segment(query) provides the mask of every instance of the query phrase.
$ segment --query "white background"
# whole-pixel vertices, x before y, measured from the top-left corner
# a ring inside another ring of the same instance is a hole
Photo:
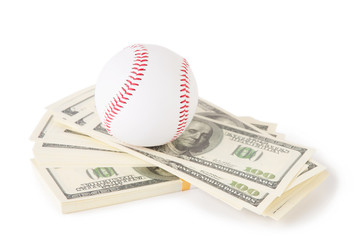
[[[360,215],[360,119],[361,35],[361,5],[359,1],[195,1],[29,1],[0,1],[0,51],[2,163],[1,168],[1,218],[6,222],[1,225],[1,236],[11,234],[13,239],[25,238],[48,239],[115,239],[142,238],[189,239],[200,238],[271,239],[309,239],[359,235],[359,222],[355,217]],[[246,211],[240,212],[198,190],[194,190],[66,215],[61,214],[50,194],[35,173],[30,161],[33,155],[29,136],[44,113],[46,106],[74,92],[94,84],[103,66],[116,53],[132,43],[148,43],[162,45],[187,58],[197,79],[200,95],[235,114],[278,124],[277,131],[286,135],[287,140],[317,149],[314,159],[328,167],[330,177],[281,221],[277,222]]]

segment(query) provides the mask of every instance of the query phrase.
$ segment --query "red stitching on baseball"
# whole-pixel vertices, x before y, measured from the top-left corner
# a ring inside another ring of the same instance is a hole
[[[143,62],[147,62],[149,60],[145,59],[137,59],[134,61]]]
[[[116,105],[117,104],[111,103],[113,108],[113,110],[120,111],[120,109],[116,108],[115,104]],[[112,112],[116,113],[113,111],[112,111]]]
[[[180,91],[186,91],[184,92],[190,93],[186,88],[185,88]]]
[[[139,71],[145,71],[145,69],[143,68],[142,68],[135,67],[131,68]]]
[[[105,112],[105,115],[108,117],[104,120],[108,122],[110,118],[111,121],[112,119],[113,118],[109,116],[107,112]]]
[[[132,71],[131,73],[136,75],[137,76],[143,76],[144,74],[143,73],[139,73],[135,71]]]
[[[131,87],[127,84],[124,85],[126,86],[128,90],[133,91],[135,91],[135,88],[129,88]]]
[[[132,93],[126,91],[124,87],[120,88],[124,91],[124,93],[130,96],[132,96]]]
[[[133,65],[141,67],[146,66],[147,66],[147,64],[143,64],[135,63]]]
[[[188,74],[188,73],[186,69],[182,69],[181,71],[187,74]]]
[[[121,94],[122,99],[120,99],[120,98],[117,94],[116,96],[118,99],[120,103],[126,104],[126,102],[125,101],[129,99],[125,97],[124,98],[123,93],[122,95],[119,91],[120,96]],[[123,99],[125,100],[122,100]]]
[[[146,71],[147,64],[142,62],[148,62],[148,50],[144,46],[139,44],[136,44],[129,47],[129,48],[133,49],[134,53],[134,60],[132,70],[130,73],[129,78],[125,82],[121,88],[112,99],[109,103],[104,113],[104,120],[103,122],[106,128],[110,135],[112,135],[111,130],[112,121],[116,115],[120,112],[123,107],[123,105],[127,103],[128,97],[125,97],[125,95],[132,96],[134,92],[139,85],[138,83],[134,83],[133,81],[141,81],[143,76],[144,76],[143,72]]]
[[[180,108],[178,126],[176,133],[172,139],[172,141],[177,138],[180,134],[182,134],[185,129],[186,124],[187,126],[188,119],[189,113],[188,115],[189,109],[189,95],[187,95],[191,92],[187,89],[190,89],[190,80],[188,76],[188,69],[189,65],[185,58],[184,60],[183,58],[183,63],[182,61],[180,72],[181,70],[180,89],[180,104],[181,104]]]
[[[134,86],[138,86],[139,84],[138,83],[134,83],[131,81],[127,79],[126,81],[131,85]]]
[[[186,123],[187,122],[182,122],[184,123],[179,124],[177,129],[180,129],[185,127]]]
[[[132,79],[135,80],[141,80],[141,78],[136,78],[132,76],[128,76]]]

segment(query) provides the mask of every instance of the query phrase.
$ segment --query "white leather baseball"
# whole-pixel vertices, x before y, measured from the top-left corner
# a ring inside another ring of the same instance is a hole
[[[155,146],[167,143],[177,138],[189,124],[195,112],[198,101],[197,85],[191,70],[186,60],[177,54],[161,46],[144,44],[135,44],[124,49],[112,58],[105,66],[97,82],[95,92],[95,101],[98,114],[108,132],[123,142],[133,145],[142,146]]]

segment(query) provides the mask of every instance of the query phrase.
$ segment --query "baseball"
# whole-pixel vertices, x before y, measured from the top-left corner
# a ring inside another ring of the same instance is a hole
[[[194,116],[198,101],[197,85],[187,60],[166,48],[157,45],[135,44],[124,49],[114,56],[105,66],[100,75],[95,87],[95,101],[97,112],[108,133],[125,143],[138,146],[153,146],[162,145],[174,140],[181,135]]]

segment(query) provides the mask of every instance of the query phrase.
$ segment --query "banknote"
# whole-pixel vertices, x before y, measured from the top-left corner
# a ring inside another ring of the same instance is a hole
[[[197,107],[196,111],[196,115],[201,116],[215,120],[223,123],[241,128],[263,134],[272,136],[277,138],[277,134],[273,131],[271,131],[275,129],[275,124],[271,124],[267,125],[261,123],[256,120],[249,117],[238,117],[233,114],[214,104],[204,99],[200,98]],[[249,120],[253,120],[253,123],[250,123]]]
[[[33,149],[34,154],[36,157],[38,164],[42,165],[62,167],[63,166],[93,166],[101,164],[104,165],[113,165],[130,166],[134,167],[139,166],[151,166],[151,164],[108,145],[96,140],[85,134],[74,131],[67,127],[56,122],[53,114],[47,112],[43,117],[31,135],[31,140],[35,142]]]
[[[151,148],[152,150],[172,155],[217,171],[224,172],[240,179],[246,180],[266,187],[270,192],[277,192],[282,193],[292,179],[311,156],[313,151],[310,149],[255,133],[254,132],[213,121],[209,119],[196,116],[192,121],[186,131],[179,138],[172,142],[162,146]],[[196,138],[199,134],[202,137]],[[278,191],[273,191],[272,188]]]
[[[326,168],[313,159],[308,160],[305,164],[291,183],[287,188],[286,191],[291,189],[295,187],[297,185],[311,178],[316,175],[317,175],[326,170]],[[284,134],[277,133],[275,132],[276,128],[277,125],[273,123],[270,123],[257,120],[251,117],[239,117],[240,119],[253,125],[260,129],[264,130],[271,134],[275,134],[276,138],[281,139],[285,139],[285,138]]]
[[[148,161],[156,165],[160,166],[168,171],[177,173],[177,175],[185,179],[199,188],[239,210],[245,208],[259,214],[271,217],[278,220],[282,217],[289,211],[302,199],[325,179],[328,174],[323,166],[319,166],[316,171],[309,171],[310,175],[302,181],[297,181],[286,189],[281,195],[277,197],[260,188],[254,187],[245,181],[240,180],[236,180],[228,175],[220,172],[209,171],[209,170],[179,159],[175,160],[173,157],[161,154],[153,154],[143,148],[128,146],[132,151],[131,153],[139,157],[148,158]],[[298,178],[307,173],[306,170],[299,173]]]
[[[198,104],[196,110],[196,115],[208,118],[230,125],[237,126],[237,127],[264,134],[269,135],[267,132],[268,127],[264,125],[262,126],[256,126],[249,123],[241,118],[236,116],[214,104],[204,99],[201,98],[198,100]]]
[[[286,191],[302,183],[316,175],[317,175],[326,170],[326,167],[313,159],[309,159],[297,174],[294,179],[289,185],[286,190]]]
[[[63,213],[67,213],[131,201],[160,195],[185,190],[187,190],[187,185],[184,185],[182,180],[175,176],[158,167],[127,167],[117,166],[95,167],[48,167],[40,166],[34,158],[33,160],[34,166],[57,199],[60,204]]]

